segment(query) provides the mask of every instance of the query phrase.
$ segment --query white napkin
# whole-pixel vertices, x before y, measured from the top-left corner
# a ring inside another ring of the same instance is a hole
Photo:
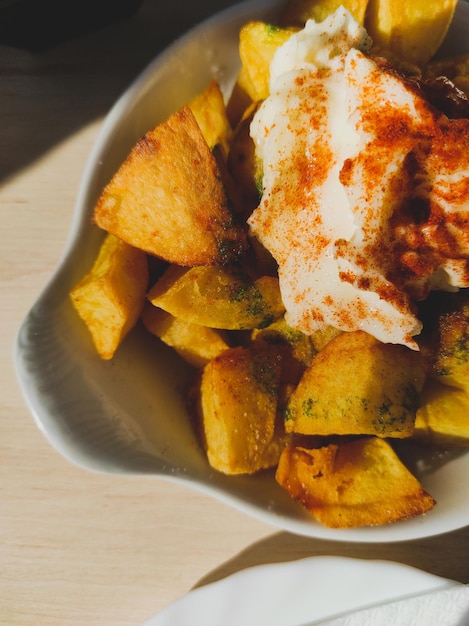
[[[455,626],[469,626],[469,585],[457,585],[450,588],[436,591],[410,598],[397,601],[391,603],[362,610],[344,616],[321,622],[321,626]]]

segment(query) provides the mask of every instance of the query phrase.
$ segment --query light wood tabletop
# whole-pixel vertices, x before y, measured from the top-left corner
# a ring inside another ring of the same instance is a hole
[[[198,21],[232,3],[228,0],[206,0],[202,2],[145,0],[136,15],[36,53],[7,46],[0,47],[0,270],[2,310],[1,338],[0,473],[0,626],[136,626],[192,589],[257,564],[281,562],[316,555],[337,555],[396,561],[463,582],[469,582],[469,528],[446,535],[413,542],[382,545],[348,544],[303,538],[276,530],[200,493],[164,480],[93,474],[71,465],[50,446],[30,415],[18,387],[13,366],[13,344],[20,324],[61,258],[70,227],[75,199],[82,171],[105,114],[129,83],[160,50]]]

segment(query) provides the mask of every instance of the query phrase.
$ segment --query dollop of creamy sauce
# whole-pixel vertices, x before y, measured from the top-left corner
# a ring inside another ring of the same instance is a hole
[[[308,334],[329,325],[344,331],[364,330],[381,341],[401,344],[418,349],[414,338],[422,328],[415,312],[415,302],[425,298],[431,289],[455,290],[469,285],[469,119],[451,120],[431,106],[421,94],[387,65],[367,56],[371,40],[342,6],[320,25],[310,20],[277,51],[271,65],[270,95],[260,106],[251,124],[251,135],[263,167],[263,191],[261,201],[248,220],[252,233],[272,254],[278,263],[280,286],[288,324]]]

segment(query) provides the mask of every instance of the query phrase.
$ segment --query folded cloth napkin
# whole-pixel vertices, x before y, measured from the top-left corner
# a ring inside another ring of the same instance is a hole
[[[326,621],[320,622],[322,626],[454,626],[469,626],[469,585],[456,585],[449,588],[440,590],[374,607],[368,608]]]

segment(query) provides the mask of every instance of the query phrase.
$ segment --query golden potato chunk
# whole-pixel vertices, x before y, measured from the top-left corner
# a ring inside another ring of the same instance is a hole
[[[368,4],[368,0],[288,0],[280,20],[282,25],[302,27],[308,19],[312,19],[317,22],[322,22],[339,7],[343,6],[352,14],[356,21],[362,25],[364,24],[366,9]]]
[[[235,258],[247,248],[246,237],[244,229],[234,223],[217,164],[189,107],[185,106],[146,134],[134,147],[125,161],[101,194],[94,211],[94,220],[97,225],[132,245],[167,261],[184,266],[193,266],[226,263]]]
[[[217,81],[213,80],[204,91],[197,95],[189,104],[191,110],[195,117],[208,146],[212,150],[217,145],[221,146],[225,156],[227,155],[232,134],[232,129],[227,117],[226,109],[222,92]]]
[[[260,199],[262,192],[262,162],[256,156],[254,143],[250,135],[250,125],[257,109],[255,105],[248,110],[243,118],[238,125],[234,133],[229,152],[227,162],[229,170],[238,187],[247,215],[248,216],[257,205]]]
[[[342,333],[327,343],[315,357],[291,397],[287,408],[286,431],[312,435],[355,434],[402,438],[412,436],[416,411],[419,405],[419,395],[425,379],[423,361],[419,353],[400,345],[384,344],[362,331]]]
[[[466,390],[454,388],[431,381],[422,394],[422,406],[418,409],[416,417],[414,437],[429,445],[437,447],[469,447],[469,392]]]
[[[425,75],[434,77],[445,76],[453,80],[459,77],[469,77],[469,53],[465,53],[463,54],[440,58],[431,61],[425,68]]]
[[[277,49],[290,38],[297,29],[289,28],[282,28],[259,21],[252,21],[244,25],[240,30],[239,51],[245,79],[244,87],[251,99],[255,102],[265,99],[269,94],[270,64]]]
[[[263,329],[255,329],[252,334],[253,340],[265,342],[266,345],[270,345],[274,347],[279,347],[287,346],[293,357],[304,366],[310,365],[316,352],[312,343],[310,336],[298,330],[293,328],[287,324],[284,317],[282,317]]]
[[[262,277],[255,280],[238,268],[215,266],[211,267],[185,268],[170,266],[163,276],[157,281],[148,294],[148,298],[152,304],[163,309],[175,317],[210,328],[233,330],[247,330],[267,325],[284,314],[284,308],[279,291],[278,278]]]
[[[278,461],[284,442],[285,435],[277,418],[277,397],[280,369],[280,361],[267,352],[259,352],[245,347],[237,347],[224,352],[213,360],[204,368],[201,385],[201,410],[203,433],[209,464],[219,471],[228,474],[251,474],[265,468],[275,466]]]
[[[250,80],[244,68],[241,68],[234,86],[226,106],[228,119],[232,128],[236,128],[243,116],[246,110],[251,106],[253,102],[248,92],[250,89]]]
[[[333,528],[344,528],[380,525],[411,518],[429,511],[435,504],[435,499],[423,489],[419,482],[401,462],[388,442],[380,438],[368,437],[357,440],[313,449],[288,445],[282,453],[276,474],[277,481],[293,498],[299,502],[323,525]]]
[[[434,56],[446,35],[454,14],[457,0],[414,0],[410,2],[402,2],[402,0],[370,0],[368,6],[365,22],[365,26],[373,41],[375,47],[390,53],[391,58],[396,57],[406,62],[422,67]]]
[[[469,290],[461,290],[456,293],[437,293],[432,295],[425,304],[425,320],[424,324],[425,334],[422,340],[422,351],[427,353],[431,366],[431,375],[442,384],[463,389],[469,392]]]
[[[311,364],[315,351],[309,336],[289,326],[283,317],[263,329],[255,329],[252,333],[252,340],[257,345],[269,347],[282,355],[282,382],[291,383],[297,385],[306,367]]]
[[[124,338],[137,321],[144,306],[149,277],[147,258],[143,252],[130,246],[112,235],[107,235],[102,244],[93,267],[73,288],[70,293],[72,304],[89,329],[98,354],[104,359],[111,359]]]
[[[312,333],[311,338],[313,344],[315,349],[319,351],[330,341],[338,335],[344,331],[339,330],[332,326],[327,326],[317,330]]]
[[[281,357],[281,363],[280,386],[278,396],[278,402],[279,410],[284,414],[291,394],[298,384],[306,368],[311,362],[315,353],[310,336],[290,327],[283,317],[263,329],[255,329],[251,334],[252,344],[256,347],[268,349]]]
[[[142,321],[147,330],[159,338],[167,345],[172,347],[185,361],[197,368],[203,367],[211,360],[229,348],[229,346],[218,331],[176,318],[163,310],[148,303],[142,313]]]
[[[437,358],[433,369],[441,383],[453,386],[469,391],[469,301],[465,293],[464,302],[460,308],[456,310],[448,312],[441,316],[439,325],[440,331],[440,344]]]

